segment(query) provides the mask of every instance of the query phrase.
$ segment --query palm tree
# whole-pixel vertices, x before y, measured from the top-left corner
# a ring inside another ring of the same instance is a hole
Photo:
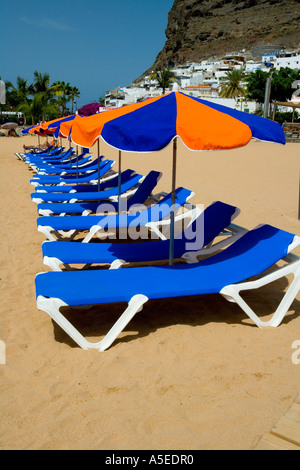
[[[51,86],[50,85],[50,76],[47,72],[43,74],[35,70],[34,74],[34,78],[33,89],[34,93],[39,95],[37,100],[42,102],[42,110],[46,109],[46,105],[51,103],[52,105],[53,90]],[[42,120],[45,121],[45,115],[43,111],[42,114]]]
[[[63,81],[56,81],[51,87],[54,93],[57,97],[57,104],[60,106],[62,115],[65,115],[67,110],[67,104],[71,99],[72,105],[72,115],[73,113],[74,101],[75,97],[81,96],[79,91],[78,88],[70,86],[70,84]]]
[[[246,96],[247,92],[242,83],[245,77],[244,70],[242,69],[234,69],[227,72],[226,77],[223,82],[219,96],[225,98],[236,98],[239,96]]]
[[[65,91],[66,85],[64,81],[57,81],[53,83],[51,87],[53,93],[57,98],[57,104],[60,108],[61,112],[61,115],[63,115],[66,102],[65,101]]]
[[[175,74],[171,71],[169,69],[165,69],[161,71],[157,71],[149,77],[156,79],[159,85],[163,90],[163,94],[165,94],[165,90],[169,87],[171,82],[174,81]]]
[[[33,97],[33,99],[28,102],[24,102],[19,105],[17,109],[25,115],[30,116],[33,125],[43,120],[44,121],[46,115],[53,117],[58,117],[57,106],[52,103],[45,103],[45,96],[43,92],[39,92],[41,93],[36,93]]]
[[[10,105],[14,108],[23,103],[25,103],[29,101],[29,95],[33,94],[33,89],[32,85],[27,85],[27,78],[26,80],[18,75],[17,80],[17,86],[14,86],[11,82],[7,82],[6,85],[7,90],[9,90],[7,93],[7,100]]]
[[[78,88],[71,86],[69,90],[69,96],[71,100],[71,114],[73,114],[74,110],[74,102],[76,97],[77,99],[80,95],[80,92]]]
[[[34,80],[33,87],[35,92],[38,93],[46,93],[49,91],[50,85],[50,76],[47,72],[43,74],[35,70],[34,75]]]

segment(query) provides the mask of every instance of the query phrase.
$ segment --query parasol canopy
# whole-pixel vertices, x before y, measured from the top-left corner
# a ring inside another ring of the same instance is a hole
[[[179,92],[172,93],[104,113],[76,120],[72,126],[71,139],[75,144],[86,147],[91,147],[100,136],[110,145],[124,151],[149,152],[160,150],[166,146],[176,137],[180,137],[184,144],[191,150],[215,150],[236,148],[246,145],[252,137],[260,140],[285,144],[284,132],[278,123],[250,114],[186,95]]]
[[[91,147],[100,137],[111,146],[119,149],[119,161],[121,151],[136,152],[152,152],[161,150],[173,140],[172,201],[173,208],[175,204],[176,172],[177,144],[177,137],[191,150],[200,151],[233,149],[247,145],[252,138],[281,144],[285,144],[285,138],[283,130],[278,123],[267,119],[189,96],[179,92],[172,92],[165,95],[121,108],[107,113],[101,113],[94,116],[78,119],[74,122],[71,131],[71,139],[74,143],[83,147]],[[170,244],[170,254],[169,263],[173,265],[174,227],[174,211],[171,215]]]
[[[54,131],[54,137],[57,138],[61,135],[63,137],[68,137],[69,134],[67,135],[62,134],[61,131],[61,125],[68,122],[72,123],[72,122],[75,118],[77,115],[78,114],[73,114],[75,115],[72,115],[57,119],[53,121],[48,124],[48,129]],[[71,128],[71,123],[70,126]]]
[[[14,129],[18,127],[18,124],[13,122],[8,122],[6,123],[2,125],[1,124],[1,129],[10,130]]]

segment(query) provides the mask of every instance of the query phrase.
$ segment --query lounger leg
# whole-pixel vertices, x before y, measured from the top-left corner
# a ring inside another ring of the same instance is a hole
[[[229,301],[236,302],[242,309],[253,321],[260,328],[271,326],[276,327],[280,324],[295,298],[300,289],[300,258],[292,254],[289,254],[286,259],[288,259],[292,262],[288,265],[278,269],[274,272],[267,274],[256,280],[238,284],[236,285],[231,285],[227,286],[220,291],[220,294],[224,296]],[[261,320],[241,297],[239,291],[256,289],[286,276],[292,273],[294,278],[273,316],[270,321],[265,322]]]
[[[102,229],[102,227],[98,225],[96,225],[92,227],[91,228],[86,236],[82,241],[82,243],[89,243],[90,241],[96,233]]]
[[[48,266],[54,271],[62,271],[60,267],[61,263],[61,262],[58,258],[45,256],[44,255],[43,262],[46,266]]]
[[[67,241],[72,241],[74,239],[78,232],[77,230],[63,231],[62,230],[58,231],[54,230],[51,226],[43,226],[39,225],[37,229],[38,231],[42,233],[46,236],[47,240],[52,241],[63,240],[67,238],[69,240]],[[53,234],[56,234],[56,239],[55,237]]]
[[[38,210],[39,215],[44,216],[51,216],[53,214],[50,210],[46,209],[39,209],[39,212]]]
[[[97,349],[100,351],[106,350],[115,340],[134,316],[134,315],[142,310],[143,306],[148,300],[148,299],[144,294],[137,294],[131,298],[126,309],[110,330],[101,341],[94,343],[87,341],[71,323],[64,317],[59,309],[68,305],[59,299],[53,298],[46,298],[40,295],[37,299],[37,307],[41,310],[45,311],[82,349]]]
[[[115,259],[111,264],[109,269],[118,269],[127,261],[120,259]]]
[[[58,239],[54,237],[52,233],[52,227],[48,226],[41,226],[39,225],[37,229],[40,232],[44,234],[49,241],[55,241]]]
[[[69,240],[67,241],[72,241],[74,239],[78,232],[77,230],[73,230],[65,231],[60,230],[56,232],[58,240],[63,240],[67,238]]]
[[[131,298],[126,309],[121,316],[109,331],[100,343],[101,345],[98,351],[103,351],[109,347],[134,316],[138,312],[142,311],[144,305],[149,299],[145,295],[141,294],[137,294]]]
[[[167,240],[168,236],[166,236],[163,232],[164,227],[166,227],[166,232],[169,232],[170,226],[170,218],[165,219],[154,222],[149,222],[144,225],[149,229],[149,230],[153,232],[162,240]],[[201,209],[196,206],[191,209],[181,214],[175,216],[174,222],[175,224],[182,220],[186,219],[190,217],[190,220],[187,226],[188,226],[199,216],[202,211],[202,209]]]

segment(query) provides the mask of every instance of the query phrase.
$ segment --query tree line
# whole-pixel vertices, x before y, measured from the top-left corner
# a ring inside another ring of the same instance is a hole
[[[266,84],[268,78],[271,74],[271,87],[270,102],[274,101],[283,102],[290,101],[292,94],[296,91],[293,87],[293,82],[300,80],[300,71],[285,67],[278,70],[272,69],[268,72],[263,71],[259,69],[251,73],[245,73],[244,68],[240,69],[233,69],[227,72],[221,82],[219,96],[225,98],[238,98],[243,97],[249,100],[255,101],[261,105],[264,105]],[[156,79],[163,92],[173,84],[176,79],[175,74],[169,69],[154,72],[150,77]]]
[[[25,124],[28,123],[34,124],[40,121],[46,121],[75,112],[74,106],[76,98],[80,96],[79,89],[63,81],[57,81],[51,84],[49,74],[35,71],[33,84],[29,84],[27,79],[17,76],[16,86],[10,82],[6,82],[6,105],[2,106],[2,110],[10,110],[22,112],[25,118]],[[227,72],[225,77],[221,81],[219,96],[226,98],[232,98],[245,97],[246,99],[253,100],[262,105],[264,103],[266,83],[271,74],[271,89],[270,102],[275,101],[289,101],[294,91],[293,82],[300,80],[300,70],[291,69],[286,67],[279,70],[270,69],[270,71],[266,72],[259,69],[247,75],[244,69],[233,69]],[[168,69],[157,71],[150,77],[156,79],[163,92],[173,84],[176,79],[175,74]],[[276,120],[280,120],[280,116],[276,116]]]
[[[293,86],[294,81],[300,80],[300,70],[295,70],[287,67],[283,67],[278,70],[271,69],[268,73],[259,69],[249,74],[245,74],[244,69],[234,69],[228,72],[221,85],[221,89],[219,94],[221,97],[230,98],[244,97],[250,100],[254,100],[262,106],[265,100],[265,92],[267,80],[269,77],[271,78],[270,103],[275,102],[286,102],[291,100],[292,95],[296,90]],[[274,118],[280,122],[286,118],[278,113]]]
[[[62,81],[56,81],[51,84],[49,73],[42,73],[35,71],[33,75],[33,83],[28,83],[28,80],[18,76],[16,81],[16,85],[8,81],[5,82],[6,88],[6,105],[2,105],[2,111],[17,111],[23,113],[25,119],[25,123],[35,124],[41,121],[45,121],[57,118],[75,112],[74,106],[77,98],[81,95],[78,88]]]

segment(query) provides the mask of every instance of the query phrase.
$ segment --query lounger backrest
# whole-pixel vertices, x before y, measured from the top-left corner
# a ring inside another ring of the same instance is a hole
[[[46,152],[46,155],[50,155],[52,156],[57,155],[61,153],[63,151],[64,147],[58,147],[49,152]]]
[[[150,171],[148,175],[146,177],[142,182],[135,193],[128,199],[127,204],[128,209],[134,205],[137,204],[143,204],[148,198],[151,194],[153,190],[156,186],[158,182],[162,175],[162,173],[155,171]]]
[[[59,192],[67,193],[74,189],[77,192],[95,192],[98,190],[98,186],[95,184],[91,184],[87,183],[87,184],[78,185],[52,186],[37,186],[35,189],[36,192],[45,191],[43,192],[54,193]],[[102,182],[100,187],[101,191],[106,190],[110,188],[116,187],[118,183],[118,173],[116,176],[106,181]],[[135,170],[128,169],[121,173],[121,183],[125,183],[127,181],[133,176],[135,175]]]
[[[98,169],[97,169],[93,171],[92,171],[87,175],[79,175],[78,178],[75,177],[74,175],[70,176],[65,176],[61,178],[64,181],[70,180],[74,180],[74,178],[79,179],[90,180],[97,178],[98,174]],[[107,160],[103,162],[102,163],[101,161],[102,165],[100,165],[100,176],[101,176],[107,172],[110,169],[114,162],[112,161]]]
[[[83,167],[83,169],[92,168],[96,169],[98,165],[98,158],[88,162],[86,158],[82,159],[84,154],[81,154],[81,155],[72,159],[72,163],[75,163],[72,168],[72,171],[76,170],[76,165],[77,159],[80,164],[79,169],[80,171]],[[100,155],[99,159],[100,163],[104,157]],[[65,164],[67,170],[69,169]],[[70,164],[70,160],[68,163]]]
[[[41,150],[37,150],[37,149],[31,152],[24,152],[26,153],[37,154],[41,154],[41,155],[46,153],[50,153],[48,152],[53,151],[54,144],[50,145],[47,149]]]
[[[140,174],[135,174],[135,173],[127,179],[124,183],[121,183],[121,194],[122,194],[131,189],[136,185],[137,185],[142,177],[142,175]],[[103,192],[102,194],[102,198],[105,198],[113,196],[118,194],[117,186],[115,186],[110,189],[104,190],[107,191],[111,191],[111,193],[106,192],[108,193]],[[100,191],[101,193],[103,189],[102,186],[100,187],[101,191]]]
[[[101,162],[102,161],[104,157],[102,156],[99,157],[93,160],[87,164],[82,168],[86,169],[88,168],[95,167],[95,169],[98,165],[100,161]]]
[[[110,188],[116,187],[118,186],[118,182],[119,174],[117,173],[114,177],[106,181],[102,182],[100,187],[101,191]],[[121,184],[123,184],[136,174],[135,170],[129,169],[125,170],[121,173]],[[140,177],[142,177],[141,174]]]
[[[172,206],[172,193],[167,194],[162,200],[148,208],[146,211],[152,213],[148,220],[153,220],[151,221],[163,219],[169,215],[170,215]],[[188,199],[193,194],[192,191],[186,189],[182,187],[176,188],[176,194],[174,211],[178,210],[182,206],[185,204]]]
[[[59,192],[59,187],[57,192],[49,192],[48,194],[44,194],[40,197],[46,202],[58,202],[69,201],[73,199],[83,200],[87,201],[93,199],[100,200],[107,199],[118,194],[118,187],[112,187],[109,189],[102,189],[100,185],[100,192],[96,191],[86,191],[75,193],[63,193]],[[121,193],[125,192],[137,185],[143,175],[133,173],[121,186]],[[31,198],[34,199],[41,195],[37,192],[31,194]],[[98,179],[94,175],[93,179]]]
[[[229,226],[232,221],[240,212],[238,208],[220,201],[216,201],[209,206],[199,215],[195,221],[186,228],[183,234],[180,234],[184,242],[191,242],[195,241],[196,237],[203,235],[202,245],[205,246],[221,233],[225,228]],[[199,234],[199,230],[201,230],[201,234]]]
[[[78,157],[76,155],[74,158],[74,156],[67,162],[66,162],[59,164],[59,168],[62,167],[69,168],[70,164],[73,164],[77,162],[78,161],[80,161],[81,165],[84,162],[89,161],[89,158],[91,157],[86,157],[86,152],[82,152]],[[99,157],[102,158],[104,157]]]
[[[73,169],[77,167],[75,166],[78,160],[81,166],[82,165],[86,163],[90,162],[91,156],[83,156],[87,154],[82,153],[77,157],[70,158],[69,160],[60,162],[52,163],[36,163],[35,165],[39,170],[40,171],[47,171],[51,174],[51,170],[55,169],[56,170],[62,170],[64,169],[69,170],[70,168],[70,164]]]
[[[211,265],[216,274],[215,278],[216,286],[219,292],[226,285],[233,284],[240,282],[262,273],[288,254],[289,247],[295,239],[296,235],[266,224],[249,231],[234,243],[217,255],[213,256],[202,261],[203,266]],[[212,265],[217,264],[218,270]],[[218,279],[221,284],[218,286]]]
[[[62,154],[61,155],[61,161],[63,161],[69,158],[74,153],[72,148],[69,149]]]

